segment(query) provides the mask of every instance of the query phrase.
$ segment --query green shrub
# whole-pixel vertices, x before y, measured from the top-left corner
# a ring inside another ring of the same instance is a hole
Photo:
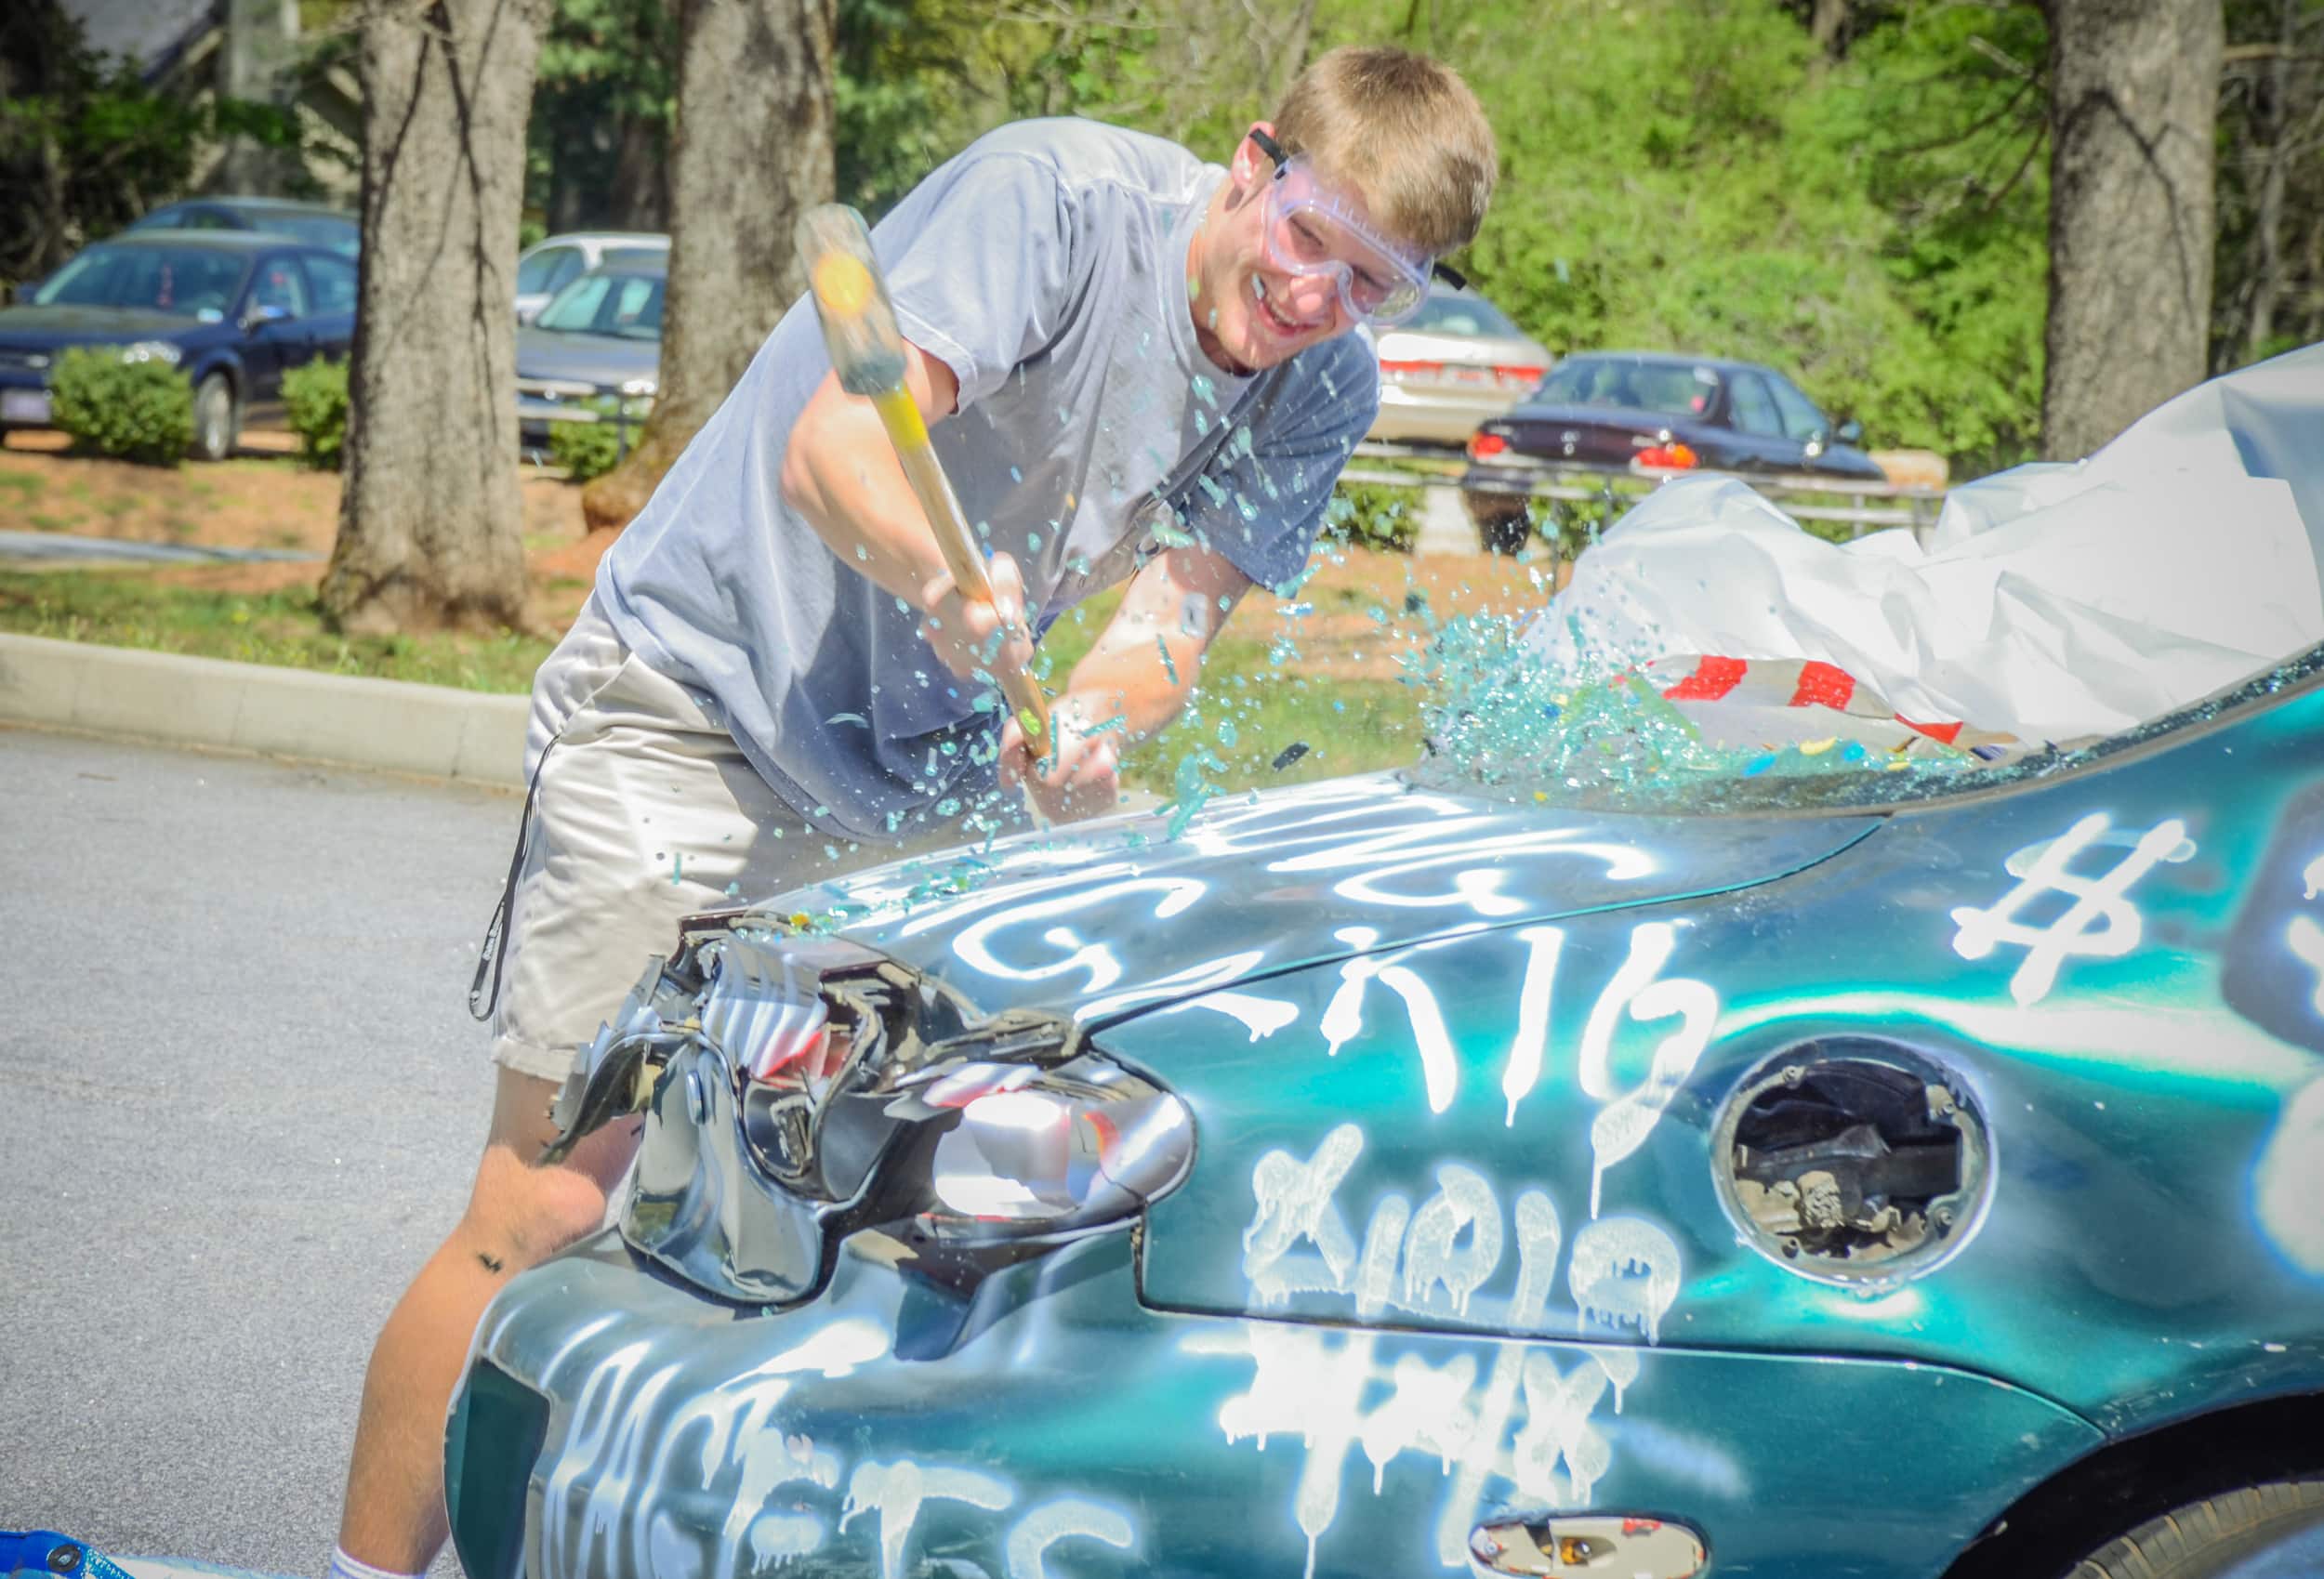
[[[604,419],[595,423],[558,422],[549,426],[548,448],[551,458],[567,471],[570,481],[584,483],[614,469],[622,457],[622,441],[619,426],[612,419],[615,414],[615,402],[608,397],[588,402]],[[634,414],[627,424],[629,444],[634,445],[642,423]]]
[[[347,424],[349,368],[347,359],[322,358],[287,372],[283,381],[283,392],[288,425],[298,439],[302,458],[312,467],[336,470],[340,465]]]
[[[1396,552],[1409,552],[1418,534],[1421,501],[1419,489],[1382,484],[1341,482],[1326,510],[1324,534],[1336,541]]]
[[[49,379],[53,422],[71,436],[77,449],[158,466],[175,467],[184,459],[193,436],[192,391],[189,379],[173,365],[152,357],[128,361],[119,348],[84,347],[68,349],[57,362]]]

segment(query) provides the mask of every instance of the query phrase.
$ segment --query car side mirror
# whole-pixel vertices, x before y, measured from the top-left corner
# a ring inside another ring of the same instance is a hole
[[[244,315],[241,324],[246,331],[290,320],[295,316],[288,309],[278,305],[252,305]]]
[[[1860,443],[1863,438],[1863,428],[1859,422],[1852,419],[1841,423],[1834,432],[1834,439],[1841,443],[1854,445]]]

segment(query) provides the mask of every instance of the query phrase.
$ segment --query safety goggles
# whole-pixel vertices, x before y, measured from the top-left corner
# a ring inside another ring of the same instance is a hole
[[[1350,317],[1375,326],[1392,325],[1410,318],[1427,298],[1433,276],[1446,279],[1457,288],[1465,283],[1458,273],[1431,257],[1399,248],[1373,232],[1313,171],[1303,157],[1290,156],[1266,133],[1253,130],[1249,140],[1274,164],[1274,173],[1262,192],[1262,246],[1273,268],[1297,277],[1330,276]]]

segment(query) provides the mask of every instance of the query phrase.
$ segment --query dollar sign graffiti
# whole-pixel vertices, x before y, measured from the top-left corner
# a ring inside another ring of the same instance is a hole
[[[2019,883],[1991,908],[1961,907],[1950,913],[1958,929],[1952,946],[1963,959],[1987,958],[2001,942],[2025,947],[2027,955],[2011,980],[2011,994],[2020,1006],[2036,1003],[2053,989],[2062,964],[2069,957],[2119,957],[2136,946],[2143,929],[2139,912],[2125,897],[2132,885],[2157,863],[2186,862],[2196,851],[2181,820],[2169,819],[2139,836],[2119,863],[2092,878],[2069,870],[2076,857],[2094,843],[2129,844],[2126,835],[2107,836],[2109,818],[2102,812],[2086,815],[2057,839],[2026,847],[2006,859],[2005,868]],[[2048,895],[2071,895],[2074,902],[2047,925],[2023,922],[2016,918],[2035,901]]]

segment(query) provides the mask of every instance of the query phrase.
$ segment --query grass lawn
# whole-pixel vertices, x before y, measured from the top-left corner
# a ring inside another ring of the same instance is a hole
[[[327,631],[315,610],[311,587],[244,594],[167,584],[147,575],[111,572],[0,572],[0,628],[19,634],[494,691],[524,691],[552,642],[514,635],[488,638],[451,635],[348,638]]]
[[[1218,788],[1234,790],[1405,765],[1419,754],[1419,695],[1400,680],[1400,657],[1426,639],[1436,620],[1466,612],[1536,608],[1546,599],[1541,569],[1484,555],[1426,558],[1353,548],[1322,552],[1310,580],[1288,600],[1254,589],[1215,640],[1195,701],[1177,725],[1126,757],[1128,784],[1172,795],[1183,768]],[[539,638],[452,634],[350,638],[326,630],[312,602],[319,562],[160,569],[0,571],[0,631],[501,692],[524,692],[551,643]],[[19,441],[0,454],[0,526],[154,541],[302,548],[322,558],[336,534],[339,480],[267,454],[169,471],[23,448]],[[582,535],[575,488],[555,478],[526,476],[526,538],[536,616],[560,628],[582,605],[604,542]],[[1111,615],[1118,595],[1103,595],[1064,617],[1044,639],[1045,682],[1056,690]]]

